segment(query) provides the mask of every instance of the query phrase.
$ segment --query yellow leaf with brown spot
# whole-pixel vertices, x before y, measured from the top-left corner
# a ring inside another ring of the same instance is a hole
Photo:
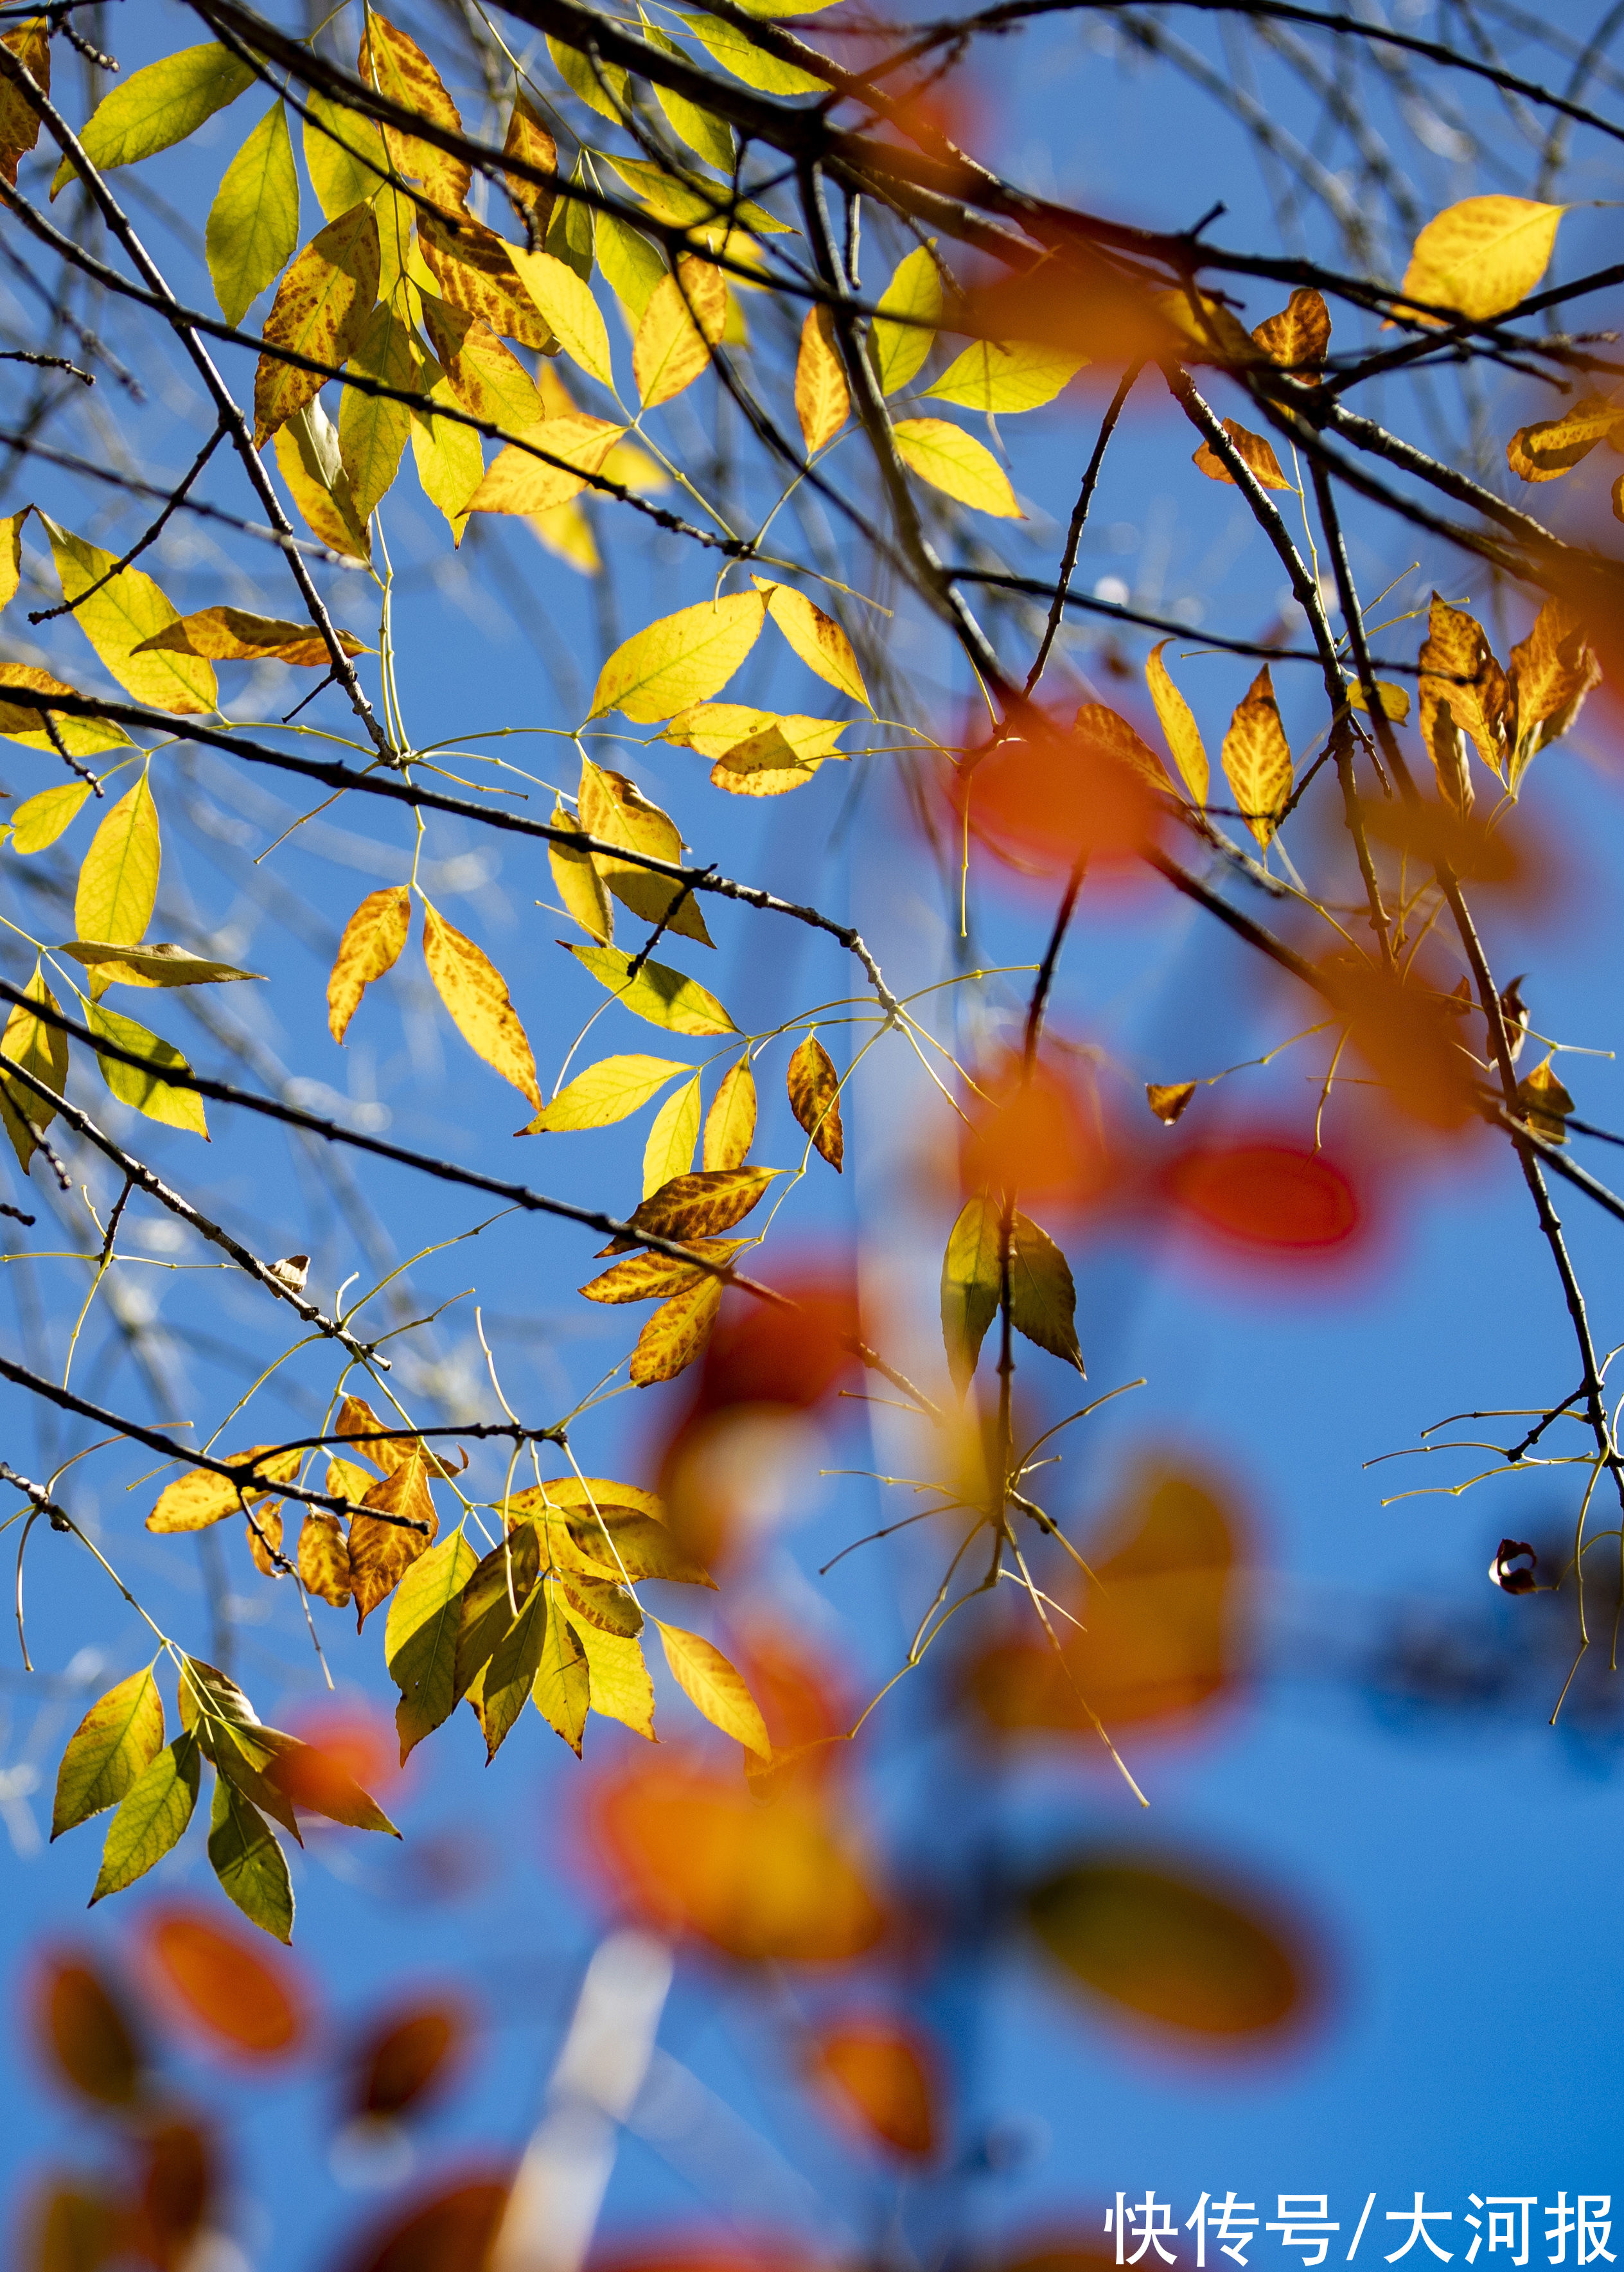
[[[748,1055],[727,1072],[718,1088],[704,1122],[703,1166],[708,1170],[734,1168],[744,1164],[753,1140],[757,1116],[756,1089]]]
[[[591,854],[552,841],[548,845],[548,863],[554,883],[567,912],[600,945],[607,945],[613,938],[613,913],[607,888]],[[576,818],[557,803],[550,818],[550,826],[577,835],[583,833]]]
[[[459,217],[454,230],[431,213],[419,213],[417,242],[445,303],[473,318],[482,319],[495,334],[539,351],[552,347],[554,333],[520,280],[510,257],[512,248],[493,230],[465,213]]]
[[[472,316],[427,293],[419,294],[426,332],[452,392],[464,409],[513,435],[527,434],[540,421],[544,408],[529,373],[482,317]]]
[[[721,1281],[709,1275],[662,1304],[644,1327],[630,1358],[629,1377],[635,1386],[647,1386],[676,1377],[704,1351],[713,1328],[723,1290]]]
[[[838,1094],[838,1078],[830,1057],[814,1033],[809,1032],[790,1058],[786,1078],[789,1101],[795,1117],[823,1159],[839,1173],[843,1167],[844,1139]]]
[[[512,443],[500,452],[466,498],[466,511],[536,515],[570,500],[587,487],[626,430],[578,413],[565,416],[550,415],[525,435],[526,448]]]
[[[867,707],[871,706],[851,641],[840,625],[799,591],[757,579],[757,588],[765,592],[768,608],[775,624],[801,660],[827,684]]]
[[[390,1595],[407,1570],[430,1547],[438,1527],[421,1450],[413,1448],[409,1457],[369,1488],[364,1504],[376,1513],[352,1517],[348,1538],[350,1575],[359,1630],[373,1610]],[[426,1524],[426,1529],[408,1528],[404,1522],[378,1521],[380,1513]]]
[[[380,248],[376,217],[369,206],[362,205],[328,224],[298,255],[283,277],[263,328],[266,348],[257,366],[254,391],[255,447],[258,447],[317,395],[324,382],[321,375],[280,360],[270,350],[282,347],[332,365],[342,365],[359,344],[376,302],[380,269]]]
[[[458,134],[462,131],[461,118],[436,70],[414,41],[375,10],[369,10],[357,61],[357,75],[367,84],[419,116]],[[400,174],[416,178],[443,209],[458,213],[466,202],[471,176],[467,161],[442,151],[434,145],[387,126],[381,132],[391,163]]]
[[[1332,327],[1330,314],[1322,295],[1314,287],[1295,289],[1285,309],[1258,325],[1252,338],[1275,364],[1289,370],[1304,384],[1320,385],[1319,371],[1328,348]]]
[[[688,256],[679,260],[676,272],[661,279],[649,297],[637,328],[633,348],[634,375],[644,408],[652,408],[673,399],[711,367],[711,348],[721,340],[726,325],[727,303],[726,282],[718,268]]]
[[[201,656],[212,661],[275,660],[294,667],[332,669],[332,658],[325,641],[311,624],[264,617],[240,609],[222,605],[207,608],[183,617],[140,643],[135,653],[165,652]],[[337,634],[343,653],[351,657],[367,651],[363,641],[349,632],[339,629]]]
[[[392,968],[406,942],[410,923],[410,894],[407,886],[387,886],[368,895],[352,915],[343,933],[327,986],[328,1021],[333,1039],[340,1044],[368,985]]]
[[[1269,668],[1265,666],[1234,713],[1222,748],[1223,767],[1241,816],[1261,845],[1266,848],[1274,834],[1281,811],[1291,793],[1293,777],[1291,753],[1274,693]]]
[[[425,899],[424,953],[429,976],[459,1032],[477,1055],[540,1109],[542,1105],[531,1046],[500,973],[474,943],[448,923]]]
[[[147,1530],[161,1534],[194,1531],[212,1526],[295,1477],[303,1454],[296,1448],[282,1450],[263,1446],[224,1457],[223,1464],[239,1472],[235,1477],[192,1468],[164,1489],[145,1522]],[[253,1469],[256,1480],[246,1480],[249,1469]]]

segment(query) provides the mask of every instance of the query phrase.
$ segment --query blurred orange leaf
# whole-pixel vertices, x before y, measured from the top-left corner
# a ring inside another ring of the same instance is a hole
[[[358,2045],[353,2062],[350,2109],[357,2116],[393,2118],[444,2089],[466,2048],[470,2031],[466,2015],[458,2005],[443,2001],[400,2010],[374,2024]]]
[[[256,2059],[274,2060],[296,2052],[308,2033],[309,2019],[303,1993],[289,1961],[272,1962],[246,1934],[190,1909],[173,1907],[149,1913],[145,1922],[145,1954],[150,1967],[170,2004],[218,2047]]]
[[[1350,1178],[1332,1160],[1287,1143],[1265,1140],[1191,1150],[1170,1166],[1162,1181],[1166,1194],[1193,1222],[1224,1244],[1261,1254],[1304,1254],[1346,1244],[1360,1224],[1360,1209]]]
[[[419,2200],[403,2216],[397,2211],[363,2234],[340,2260],[341,2272],[487,2272],[511,2185],[508,2173],[469,2172],[461,2181]]]
[[[897,2027],[870,2022],[838,2026],[817,2033],[811,2048],[808,2072],[832,2108],[850,2126],[853,2121],[871,2138],[908,2156],[928,2157],[937,2143],[930,2060],[920,2039]]]
[[[58,1955],[45,1960],[35,1986],[35,2025],[39,2044],[62,2080],[86,2097],[108,2105],[127,2105],[137,2096],[141,2086],[144,2061],[134,2028],[118,1994],[101,1972],[85,1961]]]

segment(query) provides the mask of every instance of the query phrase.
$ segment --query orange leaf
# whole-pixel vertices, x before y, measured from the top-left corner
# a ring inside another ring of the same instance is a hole
[[[254,1939],[238,1927],[224,1925],[189,1907],[172,1906],[147,1913],[143,1921],[146,1964],[168,2002],[218,2048],[260,2061],[290,2056],[303,2043],[309,2023],[304,1996],[289,1961],[272,1963]]]

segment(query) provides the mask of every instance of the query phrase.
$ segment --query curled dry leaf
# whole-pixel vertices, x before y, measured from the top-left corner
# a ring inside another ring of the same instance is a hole
[[[1507,1593],[1525,1594],[1539,1590],[1538,1577],[1538,1555],[1531,1544],[1505,1537],[1500,1543],[1487,1571],[1491,1581]]]
[[[1519,1081],[1516,1093],[1518,1103],[1530,1127],[1553,1145],[1567,1143],[1567,1121],[1576,1110],[1574,1099],[1546,1062],[1538,1066]]]
[[[255,1566],[263,1575],[277,1579],[285,1574],[286,1564],[280,1559],[284,1525],[281,1506],[279,1501],[250,1513],[245,1522],[245,1539]]]
[[[1173,1084],[1146,1084],[1147,1102],[1151,1111],[1166,1125],[1171,1127],[1178,1121],[1195,1096],[1197,1084],[1194,1080]]]
[[[1286,308],[1255,327],[1253,339],[1274,363],[1289,370],[1304,384],[1319,385],[1319,375],[1332,329],[1330,315],[1322,295],[1314,287],[1294,289]]]

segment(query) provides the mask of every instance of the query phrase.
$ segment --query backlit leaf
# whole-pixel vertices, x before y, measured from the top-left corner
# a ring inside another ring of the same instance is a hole
[[[1328,348],[1332,326],[1328,306],[1320,292],[1312,287],[1294,289],[1286,308],[1255,327],[1252,337],[1273,362],[1288,369],[1304,384],[1319,384],[1317,371]]]
[[[846,722],[795,714],[776,714],[738,704],[702,703],[672,718],[658,739],[692,749],[728,766],[741,763],[745,770],[753,769],[753,754],[771,735],[776,735],[798,764],[810,770],[824,757],[841,755],[838,744]]]
[[[127,1017],[92,1002],[85,1013],[91,1032],[143,1061],[136,1066],[98,1051],[96,1061],[106,1086],[119,1101],[160,1123],[208,1138],[203,1098],[193,1089],[164,1078],[168,1074],[189,1074],[190,1069],[183,1055],[168,1043]]]
[[[275,1557],[280,1555],[283,1543],[284,1522],[279,1502],[248,1515],[244,1524],[245,1538],[254,1566],[266,1577],[275,1579],[284,1574]]]
[[[460,216],[454,229],[429,213],[418,213],[418,243],[443,302],[455,310],[487,324],[494,333],[538,350],[550,349],[555,342],[552,328],[521,281],[514,265],[512,245],[467,214]]]
[[[141,940],[155,903],[160,865],[160,835],[157,809],[144,772],[129,791],[105,813],[81,865],[77,884],[74,913],[76,930],[86,939],[130,945]],[[101,990],[93,982],[93,995]]]
[[[756,1166],[741,1167],[682,1175],[668,1182],[657,1192],[643,1200],[629,1219],[631,1230],[677,1241],[711,1237],[730,1229],[752,1210],[779,1170]]]
[[[555,200],[547,228],[543,249],[571,269],[584,282],[591,278],[593,264],[595,228],[593,210],[579,198],[561,191]],[[578,153],[570,180],[577,188],[586,180],[585,151]]]
[[[164,1746],[163,1704],[150,1666],[123,1680],[92,1706],[67,1745],[58,1772],[52,1817],[52,1840],[97,1813],[121,1802]]]
[[[632,1383],[640,1387],[676,1377],[703,1352],[713,1330],[723,1292],[722,1281],[709,1274],[663,1302],[643,1327],[628,1367]]]
[[[0,663],[0,735],[31,748],[55,753],[59,744],[73,756],[91,756],[113,748],[134,746],[123,729],[107,720],[69,716],[33,698],[81,692],[35,666]],[[27,802],[27,809],[42,806],[44,798],[63,796],[64,791],[48,791]],[[39,849],[38,846],[13,843],[16,850]],[[68,785],[78,793],[80,784]]]
[[[1272,687],[1269,667],[1265,666],[1234,713],[1222,748],[1222,765],[1240,813],[1260,844],[1266,848],[1275,832],[1280,812],[1290,794],[1293,779],[1292,758]]]
[[[19,162],[36,146],[41,123],[40,114],[21,89],[8,80],[0,80],[0,181],[15,189]],[[37,15],[21,21],[0,41],[18,59],[44,93],[50,93],[50,39],[54,26],[48,17]]]
[[[482,317],[472,316],[425,291],[419,295],[426,331],[452,394],[466,411],[512,434],[526,434],[543,415],[543,405],[528,370]]]
[[[1294,484],[1284,475],[1271,444],[1265,437],[1254,433],[1234,420],[1225,418],[1222,424],[1238,456],[1263,490],[1292,490]],[[1218,482],[1235,485],[1234,477],[1210,442],[1203,442],[1192,457],[1192,463],[1206,476]]]
[[[416,1744],[451,1716],[457,1700],[455,1678],[460,1596],[477,1567],[479,1558],[459,1529],[422,1555],[408,1569],[391,1602],[384,1648],[390,1675],[402,1692],[395,1714],[402,1765]]]
[[[324,217],[330,221],[373,198],[383,185],[388,166],[380,130],[374,121],[340,105],[313,87],[305,93],[302,146],[307,171]]]
[[[1412,699],[1406,689],[1389,682],[1376,681],[1378,699],[1383,714],[1401,724],[1408,720]],[[1356,679],[1348,681],[1345,691],[1350,706],[1365,713],[1368,707],[1362,685]]]
[[[615,708],[637,722],[657,722],[715,694],[741,665],[754,646],[764,619],[764,602],[754,591],[704,602],[655,621],[622,643],[607,661],[594,691],[588,716],[596,717]]]
[[[1076,1293],[1072,1274],[1063,1252],[1044,1230],[1018,1212],[1011,1222],[1009,1261],[1010,1319],[1015,1328],[1037,1345],[1084,1371],[1075,1327]]]
[[[1404,294],[1482,322],[1513,308],[1537,287],[1551,258],[1559,223],[1567,207],[1497,193],[1469,198],[1443,210],[1419,232],[1401,289]],[[1446,319],[1403,304],[1399,310],[1422,325],[1437,325]]]
[[[56,951],[71,956],[109,983],[151,989],[263,979],[264,975],[193,954],[171,942],[152,942],[138,946],[90,940],[71,940]]]
[[[951,422],[927,418],[900,421],[892,430],[898,454],[915,474],[959,503],[996,517],[1024,519],[1007,476],[987,446]]]
[[[298,510],[312,534],[339,554],[364,563],[370,558],[370,533],[367,523],[358,514],[342,460],[340,437],[317,399],[313,399],[277,430],[273,445],[278,469]]]
[[[357,76],[405,108],[452,132],[462,132],[461,118],[436,69],[416,43],[376,10],[369,10],[357,61]],[[390,161],[400,174],[416,178],[444,211],[459,213],[466,198],[471,175],[466,162],[416,137],[386,127],[381,131]]]
[[[557,153],[555,138],[522,88],[515,95],[503,144],[503,152],[543,171],[556,174]],[[509,197],[523,216],[540,233],[544,233],[555,200],[552,193],[513,173],[504,176]]]
[[[607,944],[613,937],[613,912],[607,890],[591,854],[549,841],[548,861],[553,881],[567,912],[600,944]],[[550,826],[574,835],[583,833],[577,819],[557,803],[550,817]],[[553,510],[573,510],[568,506]]]
[[[1516,1098],[1523,1115],[1538,1134],[1560,1146],[1567,1142],[1566,1119],[1576,1110],[1575,1100],[1546,1062],[1537,1066],[1517,1084]]]
[[[942,400],[972,410],[1003,415],[1041,407],[1054,399],[1086,362],[1086,358],[1035,341],[997,342],[976,340],[924,391],[927,397]]]
[[[529,432],[530,450],[510,445],[501,451],[468,496],[466,510],[536,515],[568,501],[587,487],[589,476],[599,474],[625,429],[578,413],[566,417],[550,417]]]
[[[328,223],[299,254],[283,277],[263,328],[267,346],[288,348],[330,364],[343,364],[359,344],[376,302],[381,258],[377,220],[371,207],[363,204]],[[324,382],[319,373],[301,370],[266,353],[258,359],[254,386],[255,441],[257,448],[317,394]]]
[[[1422,741],[1433,760],[1444,801],[1463,814],[1470,810],[1473,795],[1464,749],[1468,741],[1493,772],[1503,777],[1506,754],[1507,682],[1481,626],[1468,612],[1450,607],[1434,591],[1430,602],[1427,635],[1419,654],[1419,721]]]
[[[592,377],[607,386],[614,385],[610,349],[604,319],[588,285],[567,265],[548,251],[532,251],[514,245],[509,253],[518,278],[567,354]]]
[[[646,960],[632,980],[626,979],[633,958],[616,948],[570,945],[567,950],[629,1010],[654,1025],[682,1035],[700,1037],[736,1033],[738,1029],[718,999],[697,981],[670,967]]]
[[[64,1092],[69,1062],[67,1038],[62,1031],[30,1009],[26,1001],[11,1008],[0,1045],[5,1058],[42,1081],[60,1097]],[[0,1102],[6,1127],[25,1175],[35,1147],[34,1136],[44,1132],[55,1117],[55,1109],[21,1080],[0,1080]],[[59,1008],[37,965],[24,990],[28,999],[53,1010]]]
[[[158,153],[190,136],[212,115],[241,94],[255,78],[250,66],[220,45],[210,43],[171,54],[117,81],[79,131],[78,139],[89,161],[101,173]],[[64,155],[51,184],[51,199],[77,176],[77,166]]]
[[[217,299],[227,323],[235,325],[291,258],[298,243],[299,187],[284,104],[279,101],[267,111],[229,164],[208,216],[205,231],[207,261]]]
[[[301,1529],[296,1562],[299,1579],[309,1591],[335,1608],[346,1607],[353,1597],[347,1539],[342,1524],[336,1516],[318,1508],[307,1508]]]
[[[642,1194],[644,1200],[677,1177],[686,1176],[692,1170],[699,1134],[701,1102],[700,1076],[697,1073],[668,1098],[653,1118],[644,1147],[642,1177]]]
[[[970,1199],[957,1219],[946,1244],[941,1280],[941,1310],[943,1338],[950,1371],[961,1398],[973,1376],[984,1337],[998,1310],[1002,1287],[1000,1208],[991,1197],[984,1194]]]
[[[715,1582],[667,1526],[644,1512],[601,1501],[594,1509],[577,1509],[567,1516],[569,1535],[582,1554],[617,1582],[658,1580],[715,1588]]]
[[[1512,648],[1509,659],[1507,704],[1512,745],[1508,768],[1508,786],[1515,796],[1531,758],[1570,730],[1590,691],[1600,681],[1601,672],[1577,614],[1562,598],[1547,599],[1526,639]]]
[[[238,1512],[242,1505],[263,1498],[296,1476],[302,1455],[296,1447],[280,1451],[260,1446],[240,1454],[220,1455],[225,1465],[246,1471],[252,1467],[259,1480],[239,1482],[203,1469],[191,1469],[165,1488],[145,1521],[147,1530],[164,1534],[202,1529]]]
[[[789,1100],[794,1117],[811,1139],[817,1151],[838,1173],[843,1168],[844,1140],[838,1095],[838,1075],[823,1045],[810,1031],[791,1056],[786,1076]]]
[[[685,1264],[666,1255],[651,1252],[630,1255],[578,1289],[585,1297],[606,1304],[622,1304],[668,1297],[697,1283],[702,1274],[699,1259],[718,1264],[728,1262],[746,1241],[693,1241],[694,1264]]]
[[[634,337],[653,292],[668,273],[665,261],[651,241],[616,216],[602,213],[594,215],[597,263],[620,304],[628,326]],[[667,99],[664,90],[655,90],[663,105]]]
[[[135,1882],[175,1845],[190,1824],[200,1783],[200,1756],[197,1738],[186,1731],[154,1756],[122,1799],[108,1831],[100,1872],[91,1898],[91,1905]]]
[[[622,1639],[635,1639],[644,1631],[644,1615],[634,1596],[618,1580],[572,1568],[562,1569],[557,1579],[561,1592],[573,1617]]]
[[[523,1133],[594,1128],[613,1125],[637,1110],[677,1074],[691,1070],[684,1062],[631,1054],[609,1058],[586,1069],[546,1104]]]
[[[531,1693],[536,1708],[579,1758],[590,1700],[590,1676],[585,1648],[560,1605],[553,1583],[549,1579],[538,1589],[545,1605],[545,1631]]]
[[[654,1694],[639,1640],[608,1633],[588,1621],[570,1615],[567,1620],[585,1657],[590,1677],[592,1709],[602,1716],[616,1720],[651,1742],[654,1741]]]
[[[1624,424],[1624,407],[1605,395],[1588,394],[1580,397],[1560,417],[1521,427],[1508,444],[1507,455],[1509,467],[1526,482],[1538,482],[1559,478],[1584,459],[1598,443],[1613,436]]]
[[[844,366],[836,346],[832,317],[827,306],[815,305],[808,310],[802,326],[794,380],[795,407],[806,450],[809,458],[826,446],[843,428],[850,415],[850,397]]]
[[[599,767],[584,756],[577,808],[581,826],[593,837],[680,866],[683,853],[682,835],[669,816],[643,796],[637,784],[620,773]],[[592,856],[595,868],[609,891],[635,914],[649,923],[667,923],[671,932],[708,946],[712,944],[695,895],[681,886],[637,865],[600,853]]]
[[[705,14],[682,15],[680,19],[723,68],[746,85],[760,92],[779,95],[828,93],[828,82],[797,65],[771,55],[758,46],[743,28],[724,19]]]
[[[341,1043],[367,985],[392,968],[406,942],[410,923],[410,888],[403,885],[378,890],[366,897],[347,922],[327,985],[328,1021],[335,1042]]]
[[[1209,794],[1210,767],[1203,740],[1189,706],[1173,681],[1162,657],[1169,640],[1164,639],[1151,649],[1145,661],[1146,682],[1165,736],[1194,803],[1203,808]]]
[[[761,1713],[742,1676],[715,1646],[701,1636],[656,1620],[668,1666],[678,1684],[705,1718],[761,1758],[770,1758],[772,1749]]]
[[[75,608],[75,617],[104,667],[134,700],[180,714],[205,714],[218,707],[218,690],[214,674],[205,661],[174,655],[137,655],[140,642],[179,619],[177,611],[154,581],[137,568],[128,566],[102,584],[118,557],[71,534],[41,514],[65,600],[74,603],[93,586],[101,587]]]
[[[368,1490],[363,1505],[384,1513],[427,1526],[425,1529],[409,1528],[402,1521],[384,1521],[361,1513],[352,1517],[348,1539],[351,1584],[359,1631],[372,1611],[392,1591],[413,1564],[426,1554],[433,1542],[438,1522],[428,1485],[425,1461],[420,1446],[413,1446],[406,1458]]]
[[[1198,1084],[1194,1080],[1171,1084],[1146,1084],[1146,1095],[1150,1110],[1166,1127],[1175,1125],[1195,1096]]]
[[[1102,704],[1091,703],[1080,706],[1074,719],[1074,730],[1092,758],[1103,758],[1110,763],[1124,766],[1149,788],[1159,793],[1171,793],[1173,785],[1161,761],[1122,714]]]
[[[769,610],[774,623],[793,651],[820,678],[865,706],[871,706],[851,642],[839,624],[800,592],[783,585],[764,586]]]
[[[89,782],[74,781],[41,792],[19,805],[12,818],[10,844],[12,851],[26,856],[48,848],[64,832],[92,792]]]
[[[877,303],[881,312],[871,326],[869,349],[883,392],[889,395],[907,385],[927,360],[935,339],[935,325],[941,317],[943,300],[942,277],[931,246],[920,246],[902,260]]]
[[[717,1089],[704,1122],[703,1166],[708,1170],[739,1167],[747,1159],[756,1128],[757,1108],[756,1087],[748,1055],[730,1070]]]
[[[506,1537],[482,1558],[468,1581],[459,1600],[454,1686],[458,1698],[471,1692],[537,1581],[540,1567],[540,1540],[535,1524],[521,1521],[510,1526]]]
[[[644,408],[652,408],[673,399],[711,367],[711,347],[721,340],[726,328],[727,310],[726,286],[721,273],[711,265],[684,256],[674,274],[666,275],[652,290],[637,326],[633,354],[634,376]]]
[[[552,59],[565,84],[592,109],[615,124],[622,122],[624,112],[628,75],[622,67],[595,58],[548,35],[546,41]]]
[[[482,1685],[480,1719],[486,1740],[488,1764],[516,1723],[539,1675],[551,1618],[550,1596],[541,1584],[534,1584],[518,1618],[498,1643],[488,1662]]]
[[[354,520],[362,527],[398,475],[412,425],[408,406],[354,388],[343,390],[339,424],[340,455]],[[350,357],[350,370],[395,387],[409,389],[416,385],[416,366],[409,332],[391,306],[376,307]]]
[[[251,1922],[285,1944],[291,1940],[294,1902],[286,1860],[277,1839],[260,1813],[223,1774],[216,1775],[208,1842],[209,1859],[225,1893]]]
[[[652,90],[656,100],[676,136],[725,176],[731,176],[734,169],[735,147],[732,129],[724,120],[671,89],[655,84]],[[676,55],[683,53],[676,42],[655,26],[644,20],[644,36],[661,52]],[[603,260],[600,235],[600,261],[607,269]]]
[[[331,670],[332,660],[325,641],[313,625],[262,616],[228,606],[212,606],[183,617],[141,643],[136,653],[168,652],[200,655],[213,661],[274,660],[294,666]],[[341,630],[337,634],[343,652],[350,657],[366,651],[364,643],[354,634]]]
[[[540,1109],[542,1104],[530,1043],[512,1005],[503,976],[476,945],[445,922],[425,899],[424,905],[424,952],[429,975],[459,1032],[475,1053]]]

